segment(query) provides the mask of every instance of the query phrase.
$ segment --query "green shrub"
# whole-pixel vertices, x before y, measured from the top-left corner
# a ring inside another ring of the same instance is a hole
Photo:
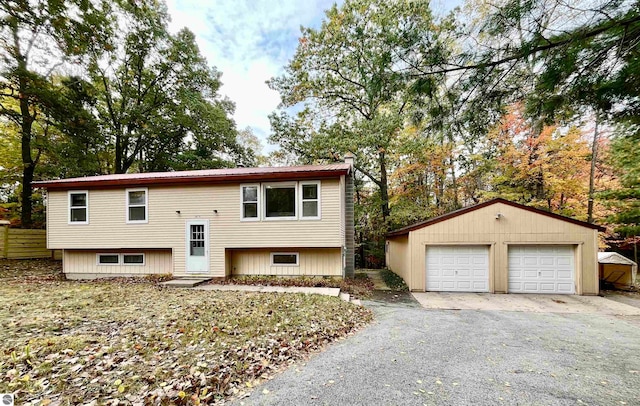
[[[382,279],[391,290],[396,291],[407,291],[409,290],[403,279],[392,271],[388,269],[383,269],[381,272]]]

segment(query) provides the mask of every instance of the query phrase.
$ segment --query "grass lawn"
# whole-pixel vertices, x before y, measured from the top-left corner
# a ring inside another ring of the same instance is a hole
[[[348,335],[370,321],[371,313],[367,309],[330,297],[315,295],[221,292],[165,289],[145,280],[122,281],[76,282],[59,280],[55,263],[48,261],[0,261],[0,393],[14,392],[19,405],[30,401],[36,404],[72,404],[97,400],[101,404],[117,399],[125,403],[200,404],[214,403],[249,390],[284,367],[332,341]]]

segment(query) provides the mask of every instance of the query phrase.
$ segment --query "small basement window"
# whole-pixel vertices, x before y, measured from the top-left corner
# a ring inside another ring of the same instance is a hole
[[[299,266],[299,253],[271,253],[271,266]]]
[[[125,265],[144,265],[145,261],[144,254],[123,254],[122,257],[122,263]]]
[[[100,265],[119,265],[120,263],[120,258],[119,254],[97,254],[97,264]]]

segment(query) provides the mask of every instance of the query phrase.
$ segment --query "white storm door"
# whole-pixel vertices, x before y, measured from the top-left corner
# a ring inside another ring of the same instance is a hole
[[[537,293],[570,294],[575,293],[574,273],[574,246],[561,245],[555,246],[525,246],[511,245],[508,250],[508,276],[509,280],[508,289],[509,293]]]
[[[471,292],[489,292],[489,246],[466,246],[428,246],[426,250],[426,291]]]
[[[209,273],[209,220],[188,220],[186,223],[186,272],[190,273],[205,274]]]

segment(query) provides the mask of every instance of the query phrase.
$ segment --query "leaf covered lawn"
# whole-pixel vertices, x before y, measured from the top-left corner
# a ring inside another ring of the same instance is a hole
[[[39,284],[5,280],[0,286],[0,393],[14,392],[19,403],[52,404],[99,403],[122,404],[201,404],[214,403],[248,390],[292,362],[334,340],[352,333],[372,319],[367,309],[330,297],[315,295],[223,292],[166,289],[150,283],[43,281]]]

